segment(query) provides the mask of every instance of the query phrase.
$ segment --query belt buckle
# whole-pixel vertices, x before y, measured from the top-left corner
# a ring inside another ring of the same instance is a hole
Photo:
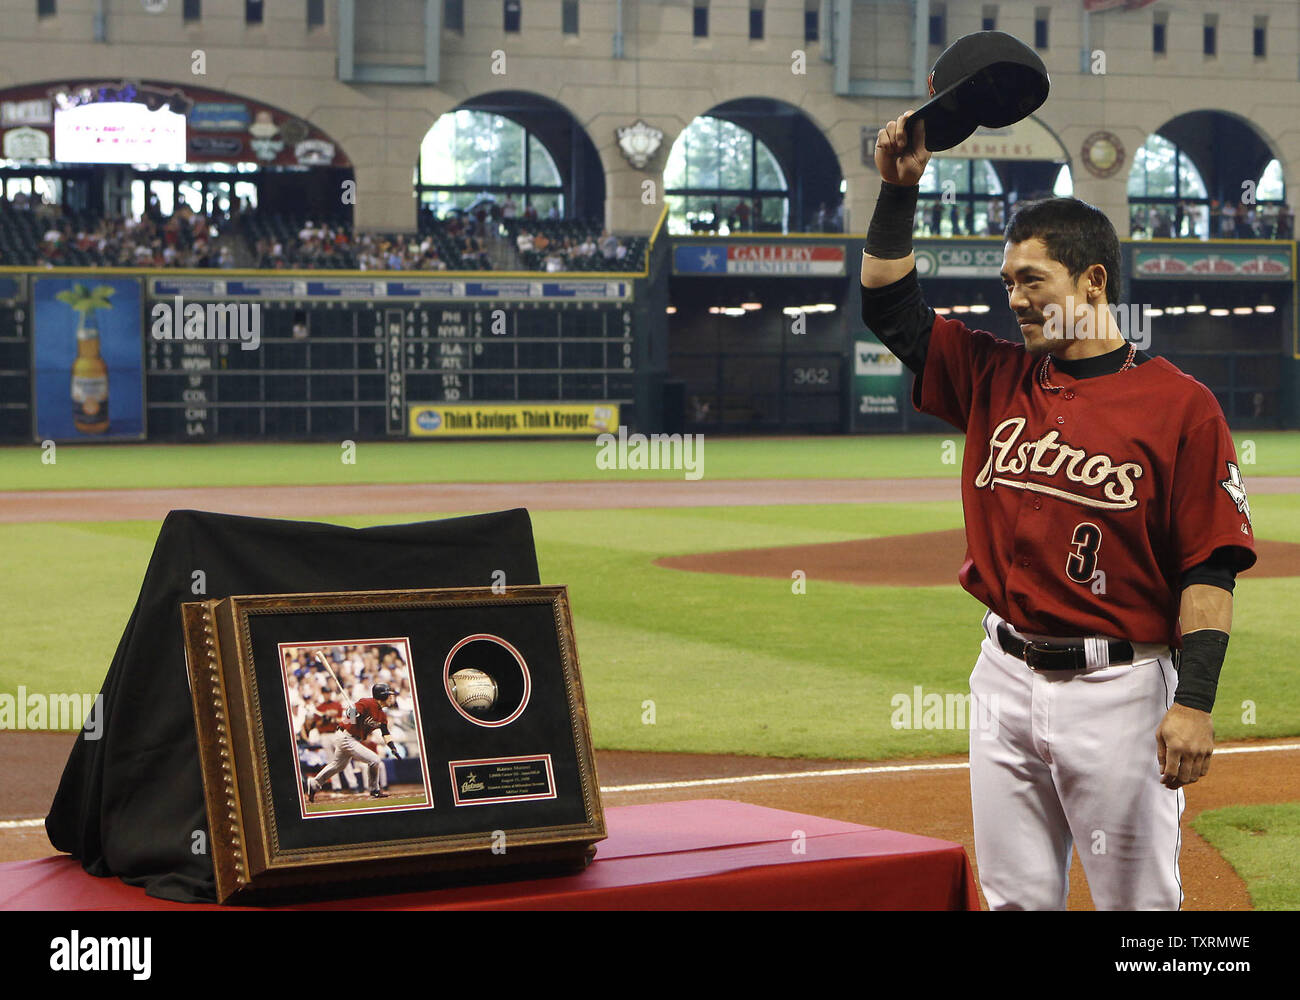
[[[1043,644],[1039,644],[1032,640],[1025,640],[1024,661],[1032,669],[1038,672],[1051,671],[1078,671],[1078,667],[1070,649]],[[1055,656],[1063,659],[1067,657],[1072,661],[1065,665],[1054,664],[1050,662],[1050,658]]]
[[[1040,666],[1037,661],[1037,654],[1040,652],[1047,652],[1050,650],[1044,649],[1040,650],[1034,640],[1026,639],[1024,643],[1023,657],[1024,661],[1029,668],[1036,671],[1041,671],[1047,668]]]

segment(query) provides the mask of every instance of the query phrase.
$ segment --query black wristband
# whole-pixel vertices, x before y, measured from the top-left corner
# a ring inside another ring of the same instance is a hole
[[[1201,629],[1183,636],[1183,648],[1178,662],[1179,676],[1174,703],[1207,712],[1212,710],[1215,699],[1220,672],[1224,661],[1229,640],[1228,634],[1218,629]]]
[[[912,253],[913,247],[912,243],[916,209],[919,193],[919,186],[901,186],[882,181],[881,188],[868,231],[865,249],[870,256],[882,259],[902,259]]]

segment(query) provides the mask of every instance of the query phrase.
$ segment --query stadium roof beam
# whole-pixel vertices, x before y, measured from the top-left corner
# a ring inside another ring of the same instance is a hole
[[[394,65],[374,63],[358,63],[355,58],[356,39],[355,24],[357,0],[338,0],[338,54],[337,71],[339,82],[426,85],[439,83],[440,70],[440,38],[443,15],[443,0],[424,0],[424,65]]]
[[[927,92],[928,63],[927,58],[929,0],[911,0],[912,17],[911,22],[911,77],[906,79],[853,78],[852,12],[856,0],[823,0],[821,21],[828,26],[829,38],[822,49],[832,51],[834,90],[840,96],[881,97],[913,97]]]

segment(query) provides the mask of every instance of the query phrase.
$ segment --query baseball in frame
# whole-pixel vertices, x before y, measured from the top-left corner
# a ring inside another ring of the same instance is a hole
[[[446,655],[443,671],[446,694],[453,707],[461,717],[477,726],[492,728],[507,726],[521,716],[527,707],[532,694],[532,677],[525,658],[515,645],[501,636],[488,633],[475,633],[463,637],[453,645]],[[484,670],[479,666],[491,663],[494,672]]]
[[[486,672],[473,668],[462,668],[451,675],[451,692],[453,700],[463,709],[473,712],[479,712],[491,709],[496,702],[498,695],[498,686],[496,680]]]

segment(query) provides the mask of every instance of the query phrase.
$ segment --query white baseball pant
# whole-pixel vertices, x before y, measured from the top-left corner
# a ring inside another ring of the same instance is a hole
[[[343,730],[339,730],[334,759],[316,775],[314,780],[322,787],[333,776],[344,769],[351,760],[356,759],[365,765],[364,770],[367,775],[367,789],[374,792],[380,788],[381,759],[362,742]]]
[[[980,883],[991,909],[1066,909],[1072,846],[1077,845],[1093,901],[1098,909],[1178,910],[1183,900],[1178,865],[1184,793],[1161,784],[1155,733],[1173,698],[1178,678],[1167,647],[1137,645],[1133,663],[1095,666],[1083,671],[1036,671],[1000,648],[995,635],[1001,619],[991,612],[985,616],[986,636],[970,680],[973,704],[983,705],[981,717],[992,718],[991,732],[971,728],[970,765],[976,858]],[[1019,639],[1044,638],[1013,631]]]
[[[329,779],[331,787],[336,791],[341,791],[346,787],[352,789],[362,789],[362,778],[359,770],[350,758],[341,773],[336,773]],[[323,748],[328,751],[331,762],[337,753],[340,740],[344,734],[341,729],[337,729],[320,735],[320,742]]]

